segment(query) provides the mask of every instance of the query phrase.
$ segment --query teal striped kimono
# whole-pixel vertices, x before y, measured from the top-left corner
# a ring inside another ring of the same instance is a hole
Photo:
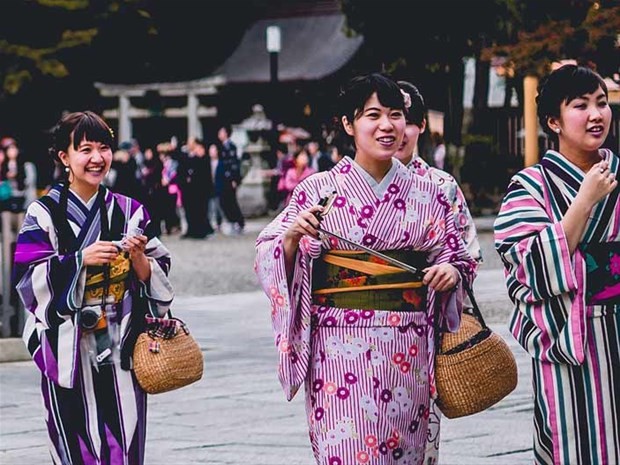
[[[566,210],[575,197],[585,174],[558,152],[548,151],[539,164],[522,170],[511,181],[495,224],[495,246],[503,261],[508,292],[514,306],[509,328],[521,345],[533,357],[534,417],[534,451],[536,464],[571,465],[620,464],[620,316],[616,305],[587,305],[585,300],[586,270],[583,248],[587,243],[620,241],[620,208],[618,204],[619,187],[596,205],[590,215],[583,238],[574,253],[570,255],[566,235],[560,222]],[[620,159],[608,150],[600,149],[600,155],[609,161],[611,170],[618,176]]]

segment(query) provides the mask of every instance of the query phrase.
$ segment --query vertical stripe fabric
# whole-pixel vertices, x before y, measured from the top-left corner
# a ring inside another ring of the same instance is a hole
[[[29,315],[22,337],[42,374],[41,391],[45,408],[51,458],[54,465],[142,465],[144,460],[146,409],[146,395],[137,382],[132,371],[123,366],[122,359],[115,358],[111,364],[93,367],[89,353],[89,346],[77,322],[77,313],[83,301],[86,267],[83,263],[81,250],[100,238],[99,206],[94,202],[84,203],[70,190],[66,215],[80,246],[79,250],[65,255],[59,255],[57,231],[46,203],[38,200],[29,206],[17,240],[14,269],[18,292]],[[172,302],[173,294],[167,275],[170,265],[170,254],[157,238],[151,238],[145,251],[151,267],[151,277],[148,283],[139,283],[130,275],[123,298],[110,313],[116,316],[107,320],[113,334],[120,334],[118,353],[129,351],[127,337],[132,327],[132,309],[136,292],[143,292],[147,297],[150,311],[163,316]],[[145,208],[133,199],[106,190],[105,200],[110,225],[117,205],[123,213],[124,229],[137,226],[145,231],[150,220]],[[59,202],[60,188],[55,186],[48,195],[55,203]]]
[[[313,305],[311,301],[313,259],[318,258],[323,249],[352,250],[351,246],[332,238],[321,241],[305,236],[301,240],[294,262],[291,281],[287,282],[283,245],[284,235],[299,213],[318,203],[319,199],[336,191],[336,197],[332,210],[322,221],[322,228],[379,251],[403,249],[429,253],[431,263],[450,263],[457,267],[466,282],[471,283],[476,266],[459,236],[449,203],[440,189],[428,180],[413,174],[399,162],[395,162],[384,191],[375,191],[354,161],[345,157],[331,171],[315,174],[298,185],[287,208],[260,233],[256,245],[255,271],[270,302],[275,342],[279,355],[278,375],[287,399],[291,400],[301,386],[305,386],[306,406],[311,442],[317,463],[333,465],[365,463],[418,465],[436,460],[436,453],[425,462],[428,435],[438,436],[438,421],[429,401],[434,394],[432,316],[439,311],[447,325],[455,329],[459,324],[461,305],[461,291],[441,293],[429,292],[425,312],[392,312],[381,309],[352,309]]]
[[[558,152],[548,151],[539,164],[522,170],[511,181],[495,224],[495,246],[503,261],[508,293],[514,305],[509,328],[522,346],[532,356],[534,396],[534,449],[535,463],[549,465],[620,464],[619,410],[620,378],[620,339],[619,335],[620,315],[618,305],[587,306],[585,302],[586,263],[579,246],[571,256],[561,221],[566,210],[576,196],[585,174]],[[595,206],[588,221],[580,246],[591,242],[614,242],[620,240],[618,229],[620,210],[618,188]],[[618,157],[606,149],[600,149],[600,156],[609,161],[610,169],[617,177],[620,169]]]

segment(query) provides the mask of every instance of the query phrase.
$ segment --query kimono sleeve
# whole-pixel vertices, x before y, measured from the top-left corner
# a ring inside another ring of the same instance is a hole
[[[504,271],[509,297],[516,306],[511,323],[511,330],[518,341],[533,357],[545,361],[579,364],[583,358],[584,309],[582,299],[579,295],[577,270],[570,252],[566,235],[561,223],[550,218],[544,206],[546,205],[542,189],[545,181],[536,177],[535,171],[528,174],[514,176],[509,186],[495,223],[495,246],[504,264]]]
[[[271,304],[272,325],[279,358],[278,377],[288,400],[292,399],[304,381],[308,370],[311,352],[310,342],[311,318],[311,281],[312,259],[320,256],[321,242],[306,236],[302,238],[295,258],[292,280],[288,283],[282,243],[286,231],[294,221],[299,212],[308,208],[318,201],[318,196],[311,195],[312,183],[307,180],[297,186],[288,205],[259,235],[256,242],[256,255],[254,268],[261,285]]]
[[[130,199],[132,203],[131,210],[131,216],[126,213],[128,230],[137,227],[144,231],[149,239],[146,246],[145,251],[151,270],[151,274],[148,282],[140,283],[143,294],[149,301],[149,309],[153,316],[163,317],[171,306],[174,296],[173,288],[168,277],[171,265],[171,256],[169,251],[158,237],[154,236],[151,232],[151,219],[145,207],[133,199]]]
[[[81,305],[84,290],[85,272],[81,252],[59,255],[57,251],[57,242],[55,230],[49,212],[38,200],[29,206],[17,240],[14,262],[14,279],[17,291],[26,309],[30,314],[24,329],[23,338],[34,361],[43,374],[61,387],[72,388],[76,375],[76,361],[79,337],[79,328],[76,322],[76,312]]]
[[[436,301],[443,317],[445,330],[455,332],[459,327],[463,301],[463,286],[471,287],[476,274],[477,262],[469,253],[457,227],[451,204],[443,192],[439,192],[438,197],[436,218],[438,218],[435,230],[439,236],[433,251],[433,264],[449,263],[458,269],[461,279],[461,284],[450,291],[437,293],[438,297]]]

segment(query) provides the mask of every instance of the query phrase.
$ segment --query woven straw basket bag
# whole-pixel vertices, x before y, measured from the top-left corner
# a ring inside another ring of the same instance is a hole
[[[134,371],[138,382],[144,391],[150,394],[155,394],[169,391],[180,388],[200,380],[203,374],[203,357],[200,347],[191,335],[185,323],[177,318],[164,319],[147,317],[147,330],[139,335],[135,345],[133,355]]]
[[[484,321],[471,291],[467,288],[473,307],[474,315],[463,314],[459,330],[455,333],[443,333],[435,361],[435,373],[439,407],[444,415],[449,418],[456,418],[480,412],[497,403],[516,388],[518,375],[515,358],[505,341],[498,335],[490,330]]]

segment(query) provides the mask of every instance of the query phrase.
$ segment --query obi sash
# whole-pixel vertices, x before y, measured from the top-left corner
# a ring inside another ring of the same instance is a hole
[[[94,305],[101,304],[106,286],[108,289],[108,293],[105,299],[105,303],[110,304],[116,304],[122,301],[124,297],[126,286],[126,282],[129,277],[131,266],[131,262],[126,251],[118,254],[117,258],[109,265],[109,278],[106,280],[103,266],[88,266],[83,303],[86,305]]]
[[[312,298],[313,304],[340,308],[399,311],[426,311],[427,286],[422,283],[422,274],[414,275],[365,252],[357,251],[333,250],[325,253],[313,263]],[[381,251],[386,255],[413,266],[421,270],[427,267],[427,253],[401,250]]]
[[[596,242],[587,244],[584,248],[584,253],[586,264],[586,288],[585,297],[587,305],[616,305],[620,304],[620,242]]]

